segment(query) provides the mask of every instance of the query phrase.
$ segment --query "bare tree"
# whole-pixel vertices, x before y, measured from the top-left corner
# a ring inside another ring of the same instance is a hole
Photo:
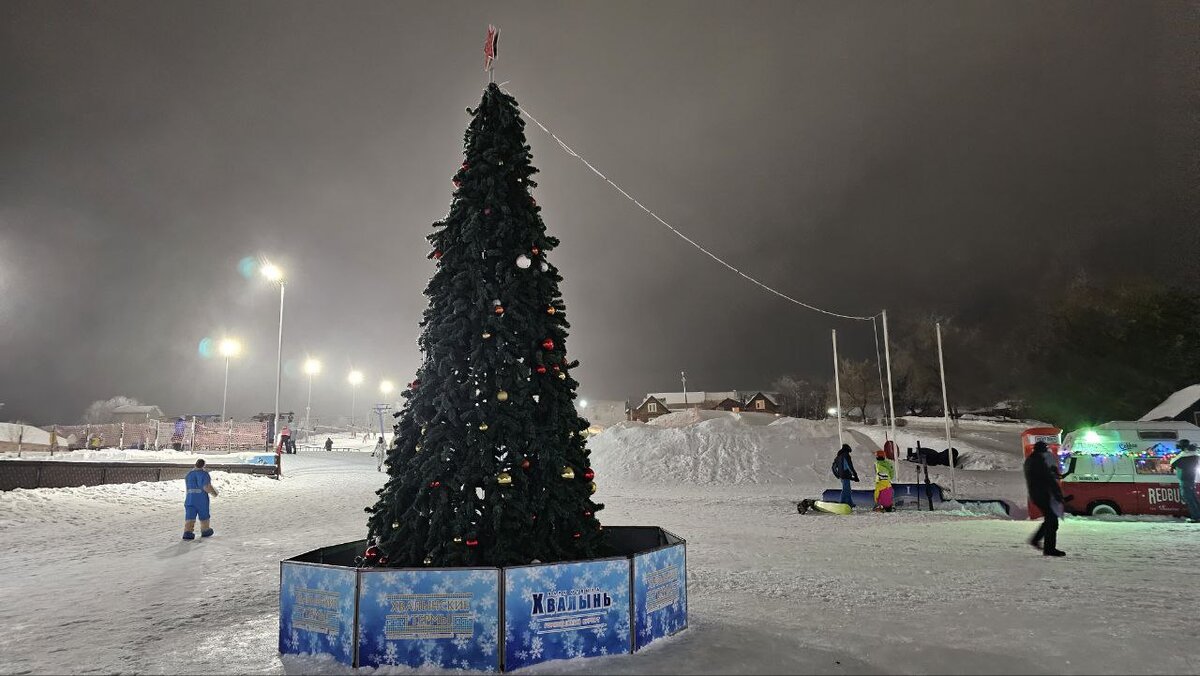
[[[868,360],[858,360],[842,359],[839,363],[839,371],[842,397],[846,409],[850,411],[858,408],[860,421],[865,422],[868,405],[879,402],[877,371],[872,362]]]
[[[83,423],[96,424],[113,422],[115,418],[113,411],[118,407],[130,405],[140,405],[139,401],[133,398],[125,396],[116,396],[106,400],[96,400],[87,408],[83,416]]]
[[[787,415],[812,419],[820,419],[824,417],[826,394],[827,388],[821,384],[785,375],[775,380],[771,387],[779,393],[781,412]]]

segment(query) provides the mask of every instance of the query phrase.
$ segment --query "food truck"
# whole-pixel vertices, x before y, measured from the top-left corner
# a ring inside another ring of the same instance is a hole
[[[1145,514],[1152,515],[1186,516],[1187,509],[1181,498],[1179,484],[1170,462],[1179,451],[1178,442],[1184,439],[1200,444],[1200,427],[1186,422],[1116,421],[1068,433],[1063,440],[1058,453],[1066,511],[1079,515]]]

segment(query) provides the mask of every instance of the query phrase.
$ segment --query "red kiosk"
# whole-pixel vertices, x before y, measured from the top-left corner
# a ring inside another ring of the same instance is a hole
[[[1032,453],[1035,444],[1040,441],[1045,442],[1057,460],[1059,456],[1062,440],[1062,429],[1054,427],[1036,427],[1025,430],[1021,435],[1024,458],[1028,458]],[[1043,516],[1040,510],[1031,502],[1027,502],[1029,519],[1039,519]]]

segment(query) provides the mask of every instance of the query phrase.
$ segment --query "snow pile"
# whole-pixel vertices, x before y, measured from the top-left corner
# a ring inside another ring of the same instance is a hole
[[[11,423],[0,423],[0,442],[9,442],[15,444],[19,441],[23,444],[49,446],[51,442],[50,437],[50,432],[30,425]]]
[[[675,484],[800,484],[817,487],[829,482],[829,468],[838,445],[836,423],[777,417],[766,414],[690,410],[663,416],[648,424],[632,421],[617,423],[589,440],[593,466],[600,477],[628,483]],[[848,439],[856,447],[871,443],[866,438]]]

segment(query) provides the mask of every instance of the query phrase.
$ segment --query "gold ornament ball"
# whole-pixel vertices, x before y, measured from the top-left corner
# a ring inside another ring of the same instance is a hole
[[[464,540],[460,537],[454,537],[453,540],[453,542],[458,543],[462,543],[463,541]]]
[[[509,396],[507,392],[503,390],[501,390],[497,393],[496,397],[498,401],[503,402],[508,400]]]
[[[565,372],[561,371],[559,371],[557,375],[558,379],[563,380],[565,380],[567,376]]]
[[[512,482],[512,478],[510,474],[506,472],[502,472],[497,475],[497,483],[501,485],[510,485]]]
[[[555,307],[551,306],[550,305],[547,309],[547,314],[551,315],[555,315],[557,311]]]
[[[490,428],[489,427],[487,423],[480,423],[478,427],[479,431],[486,431]]]
[[[560,476],[564,479],[570,480],[575,478],[575,473],[572,467],[568,466],[564,466],[560,472]]]
[[[426,566],[430,565],[433,563],[432,558],[428,557],[426,557],[423,562]]]
[[[394,521],[392,524],[392,528],[394,529],[398,529],[400,527],[400,523],[398,521]]]
[[[491,339],[489,338],[493,335],[489,332],[483,332],[482,334],[482,338],[486,340],[487,339]]]
[[[594,482],[590,482],[589,486],[590,492],[594,494],[596,492],[597,488],[597,484],[593,481]]]

